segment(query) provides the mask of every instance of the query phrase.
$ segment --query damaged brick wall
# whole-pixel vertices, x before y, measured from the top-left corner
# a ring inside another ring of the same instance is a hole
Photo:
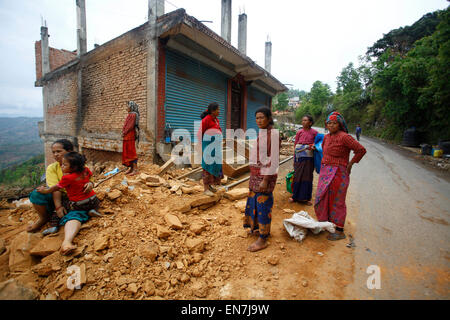
[[[60,50],[50,47],[49,50],[49,54],[50,70],[52,71],[56,69],[70,61],[74,60],[77,56],[76,52],[73,52],[65,50],[64,49]],[[36,81],[42,77],[42,56],[41,41],[35,41],[35,55]]]
[[[45,126],[45,135],[75,136],[76,132],[77,102],[77,80],[78,78],[75,70],[60,76],[56,79],[48,83],[44,88],[44,94],[46,97],[43,102],[46,103]]]
[[[147,127],[147,57],[146,24],[122,35],[91,51],[82,57],[80,63],[65,70],[58,70],[49,81],[44,82],[44,95],[47,99],[46,128],[45,133],[46,141],[51,141],[71,135],[71,141],[77,141],[80,150],[92,161],[121,161],[122,143],[121,131],[127,114],[126,106],[129,99],[134,101],[140,106],[140,118],[141,140],[137,151],[140,159],[152,160],[153,141],[149,139]],[[79,111],[78,71],[81,67],[82,76],[81,101],[81,108]],[[46,144],[46,159],[52,159],[51,150]]]
[[[110,134],[115,133],[116,137],[121,138],[121,130],[127,114],[127,101],[132,100],[139,104],[140,114],[140,127],[145,128],[147,121],[146,96],[147,92],[147,79],[146,75],[147,69],[147,45],[145,41],[143,32],[128,33],[118,39],[95,50],[88,55],[83,67],[82,105],[85,109],[84,114],[83,129],[84,133]]]

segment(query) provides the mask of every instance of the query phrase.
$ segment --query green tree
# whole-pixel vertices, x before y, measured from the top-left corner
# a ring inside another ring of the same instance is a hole
[[[435,32],[436,28],[440,21],[439,15],[440,11],[437,11],[432,13],[428,13],[412,25],[395,29],[386,34],[371,47],[367,50],[367,55],[374,58],[379,58],[388,50],[396,54],[404,55],[413,48],[414,42]]]
[[[274,107],[275,110],[278,110],[283,111],[287,109],[289,101],[288,95],[286,92],[282,92],[276,96],[276,101],[277,101]]]
[[[329,85],[320,81],[315,81],[309,93],[305,93],[303,94],[300,107],[296,111],[295,117],[297,122],[301,122],[302,117],[307,114],[309,114],[316,118],[320,116],[330,103],[332,101],[333,95]]]

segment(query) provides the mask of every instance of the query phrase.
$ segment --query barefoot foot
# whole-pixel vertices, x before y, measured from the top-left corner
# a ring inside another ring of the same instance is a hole
[[[267,245],[266,241],[261,238],[257,238],[259,239],[253,243],[249,246],[247,250],[251,252],[255,252],[263,249],[267,247]]]
[[[48,222],[48,219],[44,220],[40,219],[38,221],[33,224],[30,224],[27,228],[27,232],[33,233],[36,232],[44,225]]]
[[[61,255],[67,255],[74,251],[76,249],[76,245],[73,244],[68,242],[63,242],[61,246],[60,251]]]

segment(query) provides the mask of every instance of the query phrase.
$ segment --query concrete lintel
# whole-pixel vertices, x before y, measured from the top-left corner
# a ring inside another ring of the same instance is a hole
[[[247,64],[238,65],[235,67],[235,71],[238,73],[240,73],[246,70],[251,66],[250,63],[245,63]]]
[[[255,82],[254,82],[250,85],[261,91],[271,96],[272,97],[276,95],[278,93],[271,90],[268,90],[266,86],[263,84]],[[259,82],[258,79],[257,81]]]
[[[262,72],[260,73],[250,74],[244,77],[246,81],[254,81],[262,78],[266,76],[266,73]]]
[[[233,77],[237,74],[236,73],[211,59],[198,53],[198,51],[191,49],[176,41],[172,39],[171,38],[167,44],[167,46],[170,48],[180,52],[207,65],[216,69],[228,75],[229,76]]]

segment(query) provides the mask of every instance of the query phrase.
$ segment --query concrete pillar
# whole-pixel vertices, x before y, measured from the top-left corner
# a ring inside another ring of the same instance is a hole
[[[85,0],[76,0],[77,14],[77,56],[79,57],[87,52],[87,43],[86,20],[86,11]]]
[[[41,50],[42,70],[42,76],[50,72],[49,50],[49,43],[48,39],[49,37],[48,32],[48,28],[45,26],[41,26]]]
[[[221,13],[221,37],[224,39],[229,43],[231,43],[231,24],[232,4],[232,0],[222,0]]]
[[[238,22],[238,49],[241,53],[246,54],[247,40],[247,15],[244,13],[239,15]]]
[[[157,18],[163,15],[164,15],[165,11],[165,4],[164,6],[165,1],[163,0],[148,0],[148,20],[152,19],[151,18],[151,15],[155,15],[156,17]]]
[[[266,43],[265,41],[265,68],[270,74],[271,70],[271,63],[272,49],[272,45],[271,41],[267,41]]]
[[[148,134],[143,138],[152,144],[152,157],[154,160],[156,155],[157,115],[157,103],[158,81],[158,47],[157,26],[156,21],[158,16],[164,14],[164,0],[148,0],[148,31],[147,35],[148,39],[147,58],[147,126],[147,130],[143,130]]]

